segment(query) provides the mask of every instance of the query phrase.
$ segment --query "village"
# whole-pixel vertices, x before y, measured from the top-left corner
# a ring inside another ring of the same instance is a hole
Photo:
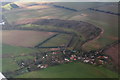
[[[112,63],[111,62],[111,58],[108,56],[97,51],[91,50],[93,51],[87,52],[84,51],[80,50],[82,51],[73,50],[69,50],[57,48],[53,51],[52,51],[41,53],[35,53],[30,55],[35,57],[34,58],[33,60],[23,60],[19,61],[19,62],[15,60],[15,56],[12,56],[12,57],[16,63],[20,66],[20,69],[17,70],[13,72],[2,73],[7,76],[7,74],[12,73],[10,74],[18,75],[29,72],[39,70],[41,70],[51,66],[55,66],[57,65],[70,63],[74,62],[79,63],[79,62],[87,64],[90,64],[96,66],[108,64]],[[26,55],[19,55],[22,56],[28,56]]]

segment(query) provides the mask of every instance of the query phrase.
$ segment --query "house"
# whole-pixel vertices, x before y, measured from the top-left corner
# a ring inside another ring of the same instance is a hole
[[[84,60],[85,63],[88,63],[90,61],[88,60]]]

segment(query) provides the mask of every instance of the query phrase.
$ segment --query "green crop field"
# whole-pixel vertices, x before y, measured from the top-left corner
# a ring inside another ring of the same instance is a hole
[[[76,63],[72,63],[60,65],[58,66],[50,67],[46,69],[39,71],[30,72],[19,76],[16,77],[18,78],[116,78],[118,77],[116,73],[114,73],[111,71],[109,71],[109,70],[102,67],[97,67],[87,64],[79,63],[80,62]]]
[[[26,48],[14,46],[3,44],[2,45],[2,57],[3,55],[2,62],[2,70],[3,72],[12,71],[19,69],[19,67],[13,59],[12,55],[13,56],[19,56],[19,57],[16,58],[16,60],[20,60],[27,59],[31,58],[32,56],[29,57],[29,56],[22,57],[22,58],[18,55],[24,54],[27,55],[28,55],[28,54],[37,52],[37,50],[33,49]]]
[[[57,3],[57,2],[54,4],[67,7],[79,10],[83,10],[87,8],[94,7],[106,4],[104,3],[100,3],[86,2],[61,2]]]
[[[7,72],[16,70],[20,68],[15,62],[12,58],[3,58],[2,61],[2,72]]]
[[[67,44],[70,39],[70,35],[66,34],[59,34],[59,35],[53,38],[42,45],[40,46],[63,46]]]
[[[97,9],[109,11],[113,12],[118,13],[118,6],[119,8],[118,3],[112,3],[112,5],[104,6],[102,6],[98,8]]]
[[[5,54],[18,55],[22,53],[28,54],[34,52],[36,52],[36,49],[33,49],[21,47],[13,46],[5,44],[2,44],[2,53]]]

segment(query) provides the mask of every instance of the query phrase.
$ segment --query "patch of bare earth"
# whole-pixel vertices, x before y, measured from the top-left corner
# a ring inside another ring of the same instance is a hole
[[[45,16],[38,18],[34,18],[24,19],[20,19],[15,22],[14,25],[19,25],[26,24],[30,24],[35,22],[41,19],[54,19],[56,17],[54,16]],[[25,14],[23,15],[27,15],[29,14]]]
[[[24,19],[16,21],[15,24],[16,25],[28,24],[38,21],[36,20],[40,20],[36,18],[31,18],[29,19]]]
[[[114,40],[118,40],[118,37],[112,36],[108,36],[109,39]]]
[[[34,6],[24,7],[27,9],[42,9],[49,8],[49,6],[47,6],[41,5],[43,6],[39,5],[40,6],[36,5],[38,6]]]

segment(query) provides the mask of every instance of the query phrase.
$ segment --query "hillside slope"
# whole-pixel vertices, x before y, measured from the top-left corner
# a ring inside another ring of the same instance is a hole
[[[19,6],[13,3],[8,3],[10,4],[7,4],[1,7],[4,9],[7,10],[16,9],[14,8],[19,8]]]

